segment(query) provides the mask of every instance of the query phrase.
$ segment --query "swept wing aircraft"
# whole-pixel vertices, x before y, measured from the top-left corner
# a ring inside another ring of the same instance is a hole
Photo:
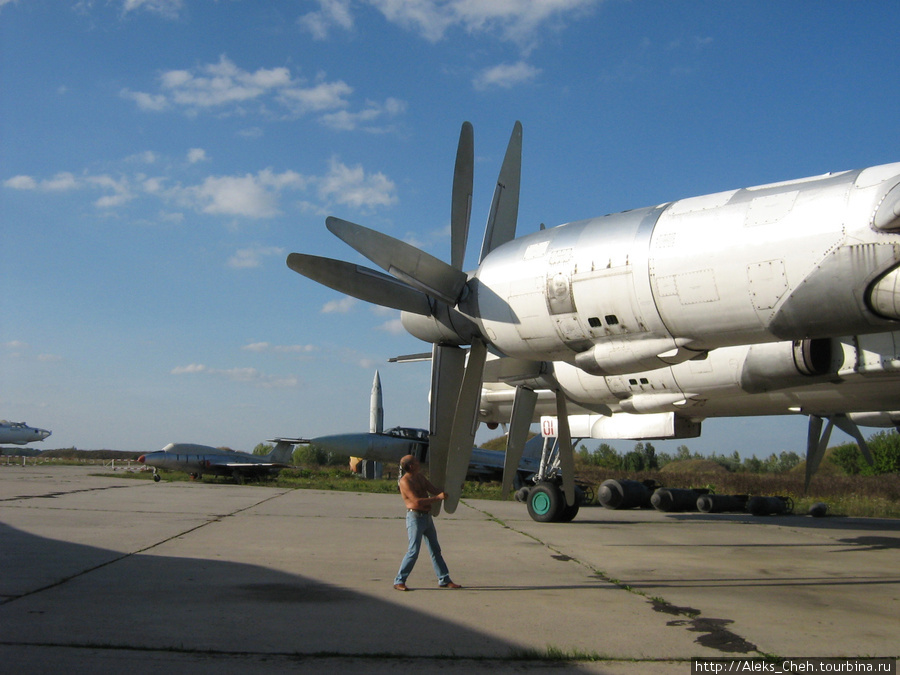
[[[326,219],[328,229],[389,274],[346,262],[299,253],[288,255],[288,267],[328,287],[367,301],[401,310],[402,323],[411,334],[433,345],[430,435],[432,480],[449,495],[443,504],[450,513],[455,510],[479,418],[481,391],[488,351],[503,357],[502,380],[515,387],[510,422],[510,446],[515,456],[533,419],[540,389],[551,390],[558,419],[565,498],[569,506],[575,502],[568,407],[573,404],[605,416],[613,412],[602,396],[583,390],[581,401],[566,389],[565,371],[575,378],[619,377],[705,359],[716,350],[740,345],[803,344],[845,336],[890,332],[899,326],[900,310],[900,164],[890,164],[717,193],[565,224],[516,238],[523,129],[516,122],[494,192],[477,269],[467,273],[463,269],[470,219],[474,158],[472,125],[462,124],[451,195],[451,256],[448,264],[402,241],[338,218]],[[822,417],[811,416],[810,435],[820,436]],[[809,463],[816,463],[824,449],[818,443]]]
[[[338,434],[317,437],[307,441],[303,439],[275,439],[280,442],[293,443],[308,442],[336,455],[374,461],[398,463],[404,455],[413,454],[423,463],[429,463],[429,435],[428,430],[404,427],[383,428],[383,390],[379,373],[375,372],[370,402],[370,431]],[[492,480],[502,478],[505,466],[506,453],[475,447],[472,453],[466,474],[468,478]],[[537,471],[540,458],[540,449],[536,448],[523,454],[513,473],[519,482]]]
[[[10,422],[3,419],[0,423],[0,444],[8,443],[18,445],[24,445],[29,443],[43,440],[51,435],[51,431],[38,428],[34,428],[29,426],[23,422]]]
[[[159,451],[148,453],[139,457],[138,462],[154,468],[154,481],[160,481],[158,469],[188,472],[194,479],[200,479],[203,474],[232,477],[237,483],[242,483],[247,478],[259,478],[278,473],[281,469],[290,467],[294,445],[287,443],[278,443],[271,453],[261,456],[196,444],[180,443],[171,443]]]

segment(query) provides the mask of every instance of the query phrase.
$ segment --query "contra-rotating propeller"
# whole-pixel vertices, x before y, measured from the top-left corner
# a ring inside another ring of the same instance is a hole
[[[287,264],[292,270],[343,293],[373,303],[433,319],[440,336],[433,339],[429,453],[429,468],[432,482],[448,494],[444,506],[449,513],[455,512],[470,459],[477,427],[481,387],[489,340],[478,329],[477,305],[463,266],[470,221],[474,172],[474,144],[472,124],[465,122],[460,132],[451,197],[451,261],[450,265],[400,240],[332,216],[325,221],[329,230],[389,274],[337,260],[296,253],[289,254]],[[515,238],[521,169],[522,125],[515,123],[494,192],[478,265],[496,248]],[[574,503],[573,456],[563,393],[557,390],[561,462],[567,503]],[[523,395],[523,412],[512,419],[510,436],[523,439],[530,423],[534,397]]]

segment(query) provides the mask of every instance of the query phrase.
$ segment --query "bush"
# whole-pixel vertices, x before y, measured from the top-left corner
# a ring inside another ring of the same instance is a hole
[[[855,443],[849,443],[833,448],[829,457],[831,462],[838,465],[849,475],[879,475],[895,473],[900,473],[900,435],[894,431],[882,431],[871,436],[867,442],[868,446],[873,458],[874,465],[869,465]]]

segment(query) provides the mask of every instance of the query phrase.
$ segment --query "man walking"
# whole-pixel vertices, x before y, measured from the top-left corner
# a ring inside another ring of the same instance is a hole
[[[433,565],[440,587],[454,589],[462,587],[451,581],[446,564],[442,556],[431,512],[431,505],[446,498],[446,494],[438,490],[422,473],[420,463],[412,454],[401,458],[400,467],[403,474],[399,481],[400,491],[407,509],[406,520],[409,542],[408,548],[394,582],[394,589],[401,591],[407,591],[406,581],[414,566],[418,557],[423,536],[427,542]]]

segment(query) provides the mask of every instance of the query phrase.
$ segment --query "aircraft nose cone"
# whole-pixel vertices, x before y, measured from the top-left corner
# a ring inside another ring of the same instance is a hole
[[[137,459],[138,463],[144,464],[145,462],[146,456],[144,455],[142,455]]]

